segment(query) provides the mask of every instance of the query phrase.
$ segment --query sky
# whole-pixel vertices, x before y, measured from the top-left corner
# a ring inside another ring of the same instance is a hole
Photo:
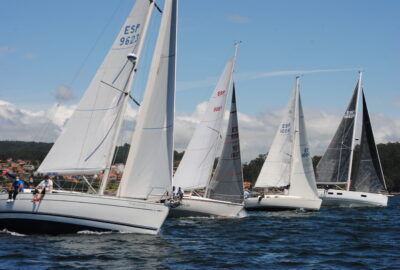
[[[363,83],[377,143],[400,141],[400,19],[400,1],[392,0],[375,1],[351,0],[322,1],[266,0],[241,1],[237,0],[179,0],[175,146],[179,150],[184,150],[212,92],[226,62],[233,56],[233,41],[241,41],[234,76],[236,85],[242,155],[244,162],[268,151],[294,83],[295,76],[300,75],[300,88],[312,154],[323,154],[338,125],[355,87],[359,70],[363,70]],[[134,0],[36,0],[0,1],[0,140],[19,140],[54,141],[84,92],[111,45],[133,4]],[[143,70],[149,67],[160,14],[154,14],[147,47],[143,53]],[[121,142],[128,140],[135,121],[136,109],[133,105],[128,110]],[[146,78],[146,72],[138,73],[133,94],[138,99],[142,99]]]

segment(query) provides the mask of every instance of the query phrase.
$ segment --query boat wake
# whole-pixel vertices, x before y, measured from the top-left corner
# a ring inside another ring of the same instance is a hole
[[[84,230],[82,231],[78,231],[77,234],[92,235],[105,235],[114,233],[118,233],[119,232],[108,231],[104,232],[92,231],[88,230]]]
[[[26,236],[26,235],[15,232],[9,231],[6,229],[4,229],[0,231],[0,234],[8,234],[14,236]]]

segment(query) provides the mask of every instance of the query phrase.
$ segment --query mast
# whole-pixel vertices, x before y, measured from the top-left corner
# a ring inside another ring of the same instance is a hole
[[[106,187],[108,178],[111,170],[112,163],[114,156],[115,150],[119,136],[123,120],[123,115],[126,109],[130,95],[131,90],[134,80],[138,65],[141,58],[140,56],[142,51],[148,28],[151,17],[154,7],[154,1],[150,1],[150,6],[146,18],[144,26],[143,34],[139,42],[137,52],[137,59],[128,58],[135,55],[127,55],[128,59],[133,59],[130,61],[134,61],[131,73],[127,81],[127,85],[124,90],[125,92],[123,98],[124,99],[119,112],[117,121],[116,130],[115,135],[114,133],[113,141],[112,145],[110,149],[110,153],[106,168],[105,168],[98,193],[99,195],[103,195]]]
[[[291,150],[290,163],[289,186],[290,184],[292,179],[293,169],[293,159],[295,147],[296,133],[297,132],[299,132],[298,127],[299,129],[297,122],[298,124],[299,112],[298,104],[299,92],[298,88],[299,86],[299,76],[296,76],[295,83],[295,108],[293,126],[293,130]]]
[[[350,153],[348,178],[347,183],[346,190],[348,191],[350,190],[351,180],[352,166],[353,162],[353,158],[355,143],[355,138],[357,123],[359,99],[360,92],[361,86],[362,73],[360,70],[359,73],[358,85],[357,94],[357,98],[355,112],[354,120],[354,124],[353,131],[351,148]]]

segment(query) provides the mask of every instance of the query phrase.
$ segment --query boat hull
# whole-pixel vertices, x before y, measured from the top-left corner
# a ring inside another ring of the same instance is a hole
[[[301,209],[311,211],[318,211],[320,208],[322,202],[321,199],[313,199],[305,198],[297,196],[281,195],[265,195],[260,202],[259,197],[255,197],[249,198],[245,200],[245,209],[251,211],[273,211],[292,210]]]
[[[172,218],[187,217],[207,217],[211,216],[232,217],[238,217],[243,208],[243,204],[234,203],[195,196],[185,196],[177,207],[171,208],[168,217]]]
[[[361,192],[330,189],[326,190],[327,189],[318,189],[318,193],[319,197],[323,200],[322,204],[323,206],[338,207],[386,207],[388,202],[388,196],[381,194]]]
[[[0,194],[0,229],[5,229],[16,232],[28,234],[35,233],[55,234],[66,233],[75,233],[83,230],[100,231],[116,231],[134,233],[157,234],[164,221],[168,214],[169,208],[161,204],[149,202],[142,200],[93,195],[81,193],[77,193],[61,192],[62,193],[47,193],[41,202],[32,202],[33,196],[28,193],[19,193],[15,202],[7,202],[8,194],[4,193]]]

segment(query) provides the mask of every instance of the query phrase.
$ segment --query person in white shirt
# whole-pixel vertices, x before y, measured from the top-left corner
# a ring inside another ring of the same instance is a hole
[[[248,190],[245,190],[244,193],[244,199],[247,199],[248,198],[250,194],[249,194]]]
[[[53,187],[53,181],[49,178],[44,179],[46,180],[42,180],[36,188],[37,189],[41,189],[41,192],[36,192],[35,197],[32,201],[33,202],[39,201],[43,199],[45,195],[46,192],[50,192],[51,194]]]

